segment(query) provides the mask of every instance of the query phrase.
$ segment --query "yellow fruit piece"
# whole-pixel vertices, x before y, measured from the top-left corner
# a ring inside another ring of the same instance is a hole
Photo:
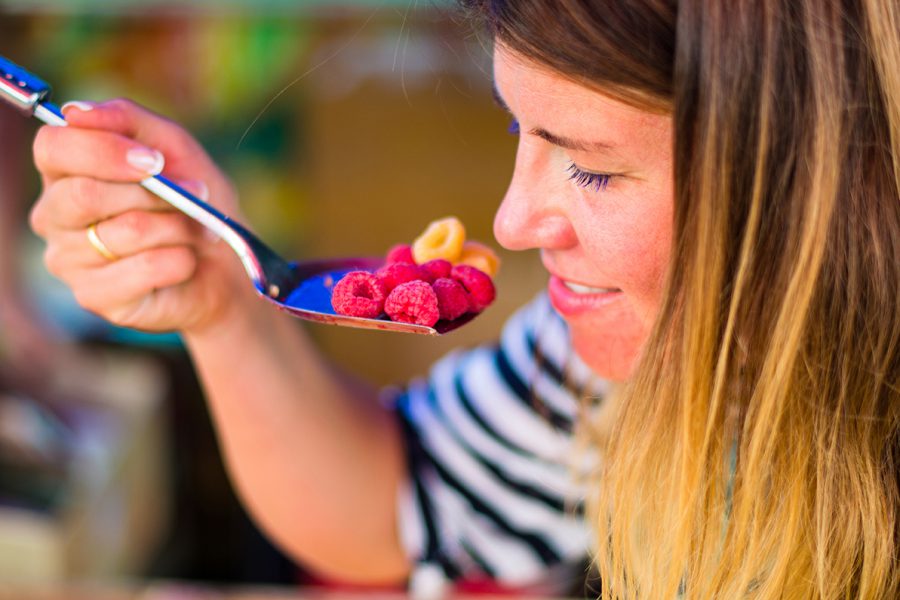
[[[464,243],[458,263],[472,266],[482,271],[494,279],[499,269],[500,263],[500,259],[494,251],[486,245],[476,241],[468,241]]]
[[[457,262],[461,254],[466,235],[464,225],[456,217],[449,217],[432,222],[426,229],[412,244],[413,257],[417,264],[422,264],[430,260],[439,259],[444,259],[453,263]]]

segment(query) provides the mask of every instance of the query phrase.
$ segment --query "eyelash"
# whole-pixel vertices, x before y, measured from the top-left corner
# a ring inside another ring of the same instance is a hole
[[[593,173],[581,170],[573,161],[567,170],[570,174],[569,179],[573,181],[580,187],[591,189],[596,192],[605,190],[611,180],[611,175],[607,174]]]
[[[580,169],[573,161],[567,169],[570,180],[574,181],[577,186],[589,189],[593,188],[595,192],[605,190],[610,181],[612,175],[588,172]],[[508,128],[508,133],[518,136],[520,133],[519,123],[516,119],[512,119]]]

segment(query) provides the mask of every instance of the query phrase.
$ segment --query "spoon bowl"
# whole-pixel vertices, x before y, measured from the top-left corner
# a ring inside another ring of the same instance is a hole
[[[320,323],[359,328],[431,335],[439,335],[447,333],[471,321],[475,314],[468,314],[451,321],[441,320],[433,327],[392,321],[385,319],[374,319],[355,317],[337,314],[331,306],[331,297],[333,286],[347,273],[357,270],[373,271],[384,265],[383,259],[372,257],[359,257],[355,258],[329,259],[290,264],[295,279],[293,285],[273,296],[260,294],[279,309],[303,319]]]

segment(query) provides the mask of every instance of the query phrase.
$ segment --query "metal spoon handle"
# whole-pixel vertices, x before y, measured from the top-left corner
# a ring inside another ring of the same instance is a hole
[[[156,175],[142,180],[140,185],[212,231],[226,242],[238,256],[259,293],[276,298],[289,282],[292,270],[288,264],[246,228],[162,175]],[[0,56],[0,97],[25,115],[32,116],[49,125],[64,127],[68,125],[60,108],[46,100],[50,93],[50,86],[42,80],[19,66]]]

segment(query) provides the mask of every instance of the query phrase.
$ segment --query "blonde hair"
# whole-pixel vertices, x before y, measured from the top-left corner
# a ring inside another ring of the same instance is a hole
[[[507,46],[582,83],[648,110],[670,107],[675,125],[675,204],[674,243],[665,299],[639,365],[618,396],[619,407],[590,509],[598,531],[597,556],[603,598],[834,598],[900,598],[900,305],[900,9],[894,0],[775,0],[754,2],[482,0],[474,3]]]

